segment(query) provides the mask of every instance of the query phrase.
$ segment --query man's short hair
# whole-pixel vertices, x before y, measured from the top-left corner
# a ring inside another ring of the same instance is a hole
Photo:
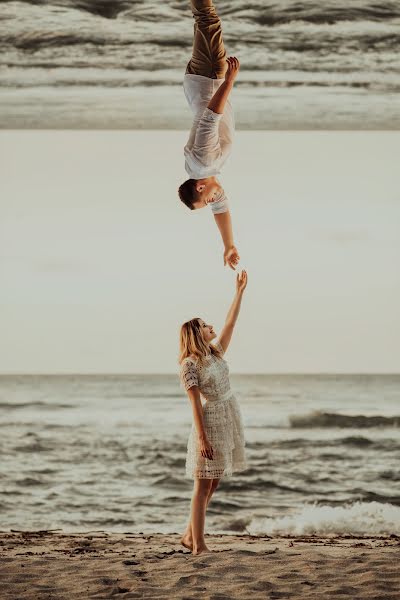
[[[178,189],[178,192],[180,199],[189,209],[194,210],[193,204],[198,198],[198,193],[196,189],[196,181],[198,180],[193,179],[189,179],[182,183]]]

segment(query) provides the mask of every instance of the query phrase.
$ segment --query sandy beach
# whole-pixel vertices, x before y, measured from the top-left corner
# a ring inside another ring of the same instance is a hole
[[[186,599],[203,598],[213,600],[283,598],[311,598],[394,599],[400,599],[400,573],[398,567],[400,556],[400,536],[361,537],[351,536],[284,536],[206,535],[211,553],[194,556],[180,545],[178,533],[145,535],[140,533],[109,534],[101,531],[69,534],[58,531],[13,531],[0,533],[0,557],[1,599],[69,600],[73,598],[173,598]]]

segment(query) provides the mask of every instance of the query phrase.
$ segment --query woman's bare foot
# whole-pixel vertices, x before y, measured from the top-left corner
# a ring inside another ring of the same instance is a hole
[[[211,553],[211,551],[206,545],[202,545],[195,548],[193,548],[192,553],[193,555],[197,555],[205,553]]]
[[[181,543],[182,545],[190,550],[192,550],[193,546],[193,542],[192,538],[189,534],[185,533],[182,537],[181,539]]]

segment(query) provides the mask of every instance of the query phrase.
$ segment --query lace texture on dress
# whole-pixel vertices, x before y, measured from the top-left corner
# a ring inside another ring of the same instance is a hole
[[[187,390],[194,386],[198,386],[198,381],[197,370],[194,362],[190,359],[185,359],[182,364],[180,377],[183,387]]]
[[[243,470],[247,468],[243,423],[239,405],[230,387],[228,363],[224,359],[210,354],[202,364],[192,358],[188,358],[183,361],[181,369],[181,383],[186,390],[195,385],[198,385],[202,398],[206,401],[203,405],[203,421],[207,436],[214,450],[214,459],[210,460],[201,456],[198,437],[194,422],[192,425],[188,441],[185,470],[186,477],[191,479],[198,478],[220,478],[230,476],[234,472]],[[223,349],[218,341],[214,345],[223,353]]]

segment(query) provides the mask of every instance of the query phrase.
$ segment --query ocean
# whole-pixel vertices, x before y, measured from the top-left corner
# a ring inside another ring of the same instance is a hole
[[[2,2],[0,25],[0,128],[189,129],[191,114],[183,95],[182,79],[192,48],[193,22],[189,0],[54,0]],[[398,1],[344,0],[281,0],[277,2],[234,0],[216,0],[216,6],[222,19],[225,42],[228,54],[239,56],[242,68],[233,92],[237,129],[370,129],[391,130],[400,128],[400,5]]]
[[[193,482],[184,477],[186,446],[192,421],[191,406],[175,375],[4,376],[0,377],[0,447],[1,451],[0,500],[0,529],[32,530],[61,528],[65,531],[163,532],[168,533],[183,531],[188,519]],[[399,375],[232,375],[231,382],[242,410],[249,468],[221,481],[207,512],[206,531],[212,533],[293,534],[400,534],[400,432]]]

